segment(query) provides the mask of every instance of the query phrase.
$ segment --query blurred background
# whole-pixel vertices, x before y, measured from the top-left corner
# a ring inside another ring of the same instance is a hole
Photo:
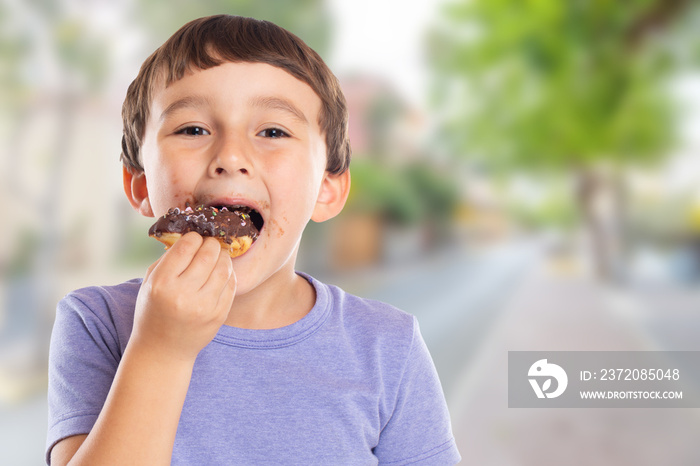
[[[56,302],[70,290],[84,286],[114,284],[141,275],[163,248],[145,234],[151,222],[132,211],[121,190],[121,105],[127,87],[145,58],[184,22],[208,14],[229,13],[271,20],[299,35],[322,55],[340,79],[349,103],[353,185],[347,209],[330,223],[308,225],[297,268],[354,293],[385,300],[417,315],[443,384],[464,464],[493,465],[693,465],[700,464],[700,411],[692,409],[507,409],[507,350],[700,350],[700,141],[699,4],[684,0],[587,1],[447,0],[300,0],[296,1],[208,0],[0,0],[0,199],[5,220],[0,231],[0,464],[42,465],[46,428],[46,354]]]

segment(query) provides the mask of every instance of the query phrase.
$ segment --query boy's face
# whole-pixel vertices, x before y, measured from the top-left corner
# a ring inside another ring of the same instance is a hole
[[[309,86],[281,69],[265,64],[228,62],[206,70],[196,70],[168,86],[156,86],[141,150],[144,173],[130,177],[132,203],[144,215],[162,216],[171,207],[190,205],[244,205],[252,207],[263,216],[264,225],[259,238],[247,253],[234,260],[236,270],[245,268],[245,276],[238,275],[238,290],[251,289],[281,268],[293,266],[301,234],[309,219],[322,221],[338,213],[347,195],[346,187],[341,186],[344,175],[337,176],[326,173],[326,144],[318,123],[321,100]]]

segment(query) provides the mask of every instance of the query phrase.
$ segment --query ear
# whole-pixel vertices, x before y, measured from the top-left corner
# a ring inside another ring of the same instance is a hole
[[[132,207],[142,215],[149,217],[153,217],[154,215],[150,203],[145,173],[143,171],[139,172],[133,173],[126,167],[123,167],[123,185],[125,193]]]
[[[332,218],[339,214],[343,209],[349,193],[351,182],[350,171],[347,170],[339,174],[325,173],[313,213],[310,219],[316,222],[322,222]]]

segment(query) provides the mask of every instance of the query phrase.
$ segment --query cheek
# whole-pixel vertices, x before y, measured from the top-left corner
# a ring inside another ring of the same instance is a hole
[[[197,174],[201,169],[194,160],[182,157],[175,148],[169,146],[166,141],[158,141],[154,131],[147,131],[142,148],[143,161],[152,209],[155,215],[166,213],[169,208],[176,207],[184,207],[188,202],[193,205],[195,201],[193,196]]]
[[[308,174],[287,172],[284,176],[277,177],[271,203],[275,206],[275,213],[265,226],[270,236],[274,238],[280,238],[289,233],[295,235],[303,230],[313,211],[318,193],[313,184],[312,177]]]
[[[149,188],[149,196],[153,210],[155,215],[161,215],[166,213],[169,208],[176,207],[184,208],[188,201],[191,205],[194,203],[193,188],[187,185],[184,177],[177,172],[167,170],[168,167],[163,167],[159,170],[155,171],[151,177],[147,177]]]

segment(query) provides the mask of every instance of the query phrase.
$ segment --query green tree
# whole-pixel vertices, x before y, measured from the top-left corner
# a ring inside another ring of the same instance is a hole
[[[592,236],[598,273],[605,278],[613,277],[619,264],[614,256],[614,245],[622,218],[620,176],[625,167],[659,161],[673,144],[675,108],[668,92],[668,78],[686,62],[691,62],[696,45],[683,22],[690,23],[696,8],[686,0],[639,0],[624,2],[609,0],[461,0],[447,5],[440,23],[430,36],[430,56],[435,78],[433,101],[444,117],[438,139],[449,151],[474,157],[491,170],[569,173],[576,181],[579,211]],[[604,186],[611,187],[618,207],[613,215],[603,219],[596,210],[595,199]],[[601,178],[600,166],[612,167],[612,179]]]

